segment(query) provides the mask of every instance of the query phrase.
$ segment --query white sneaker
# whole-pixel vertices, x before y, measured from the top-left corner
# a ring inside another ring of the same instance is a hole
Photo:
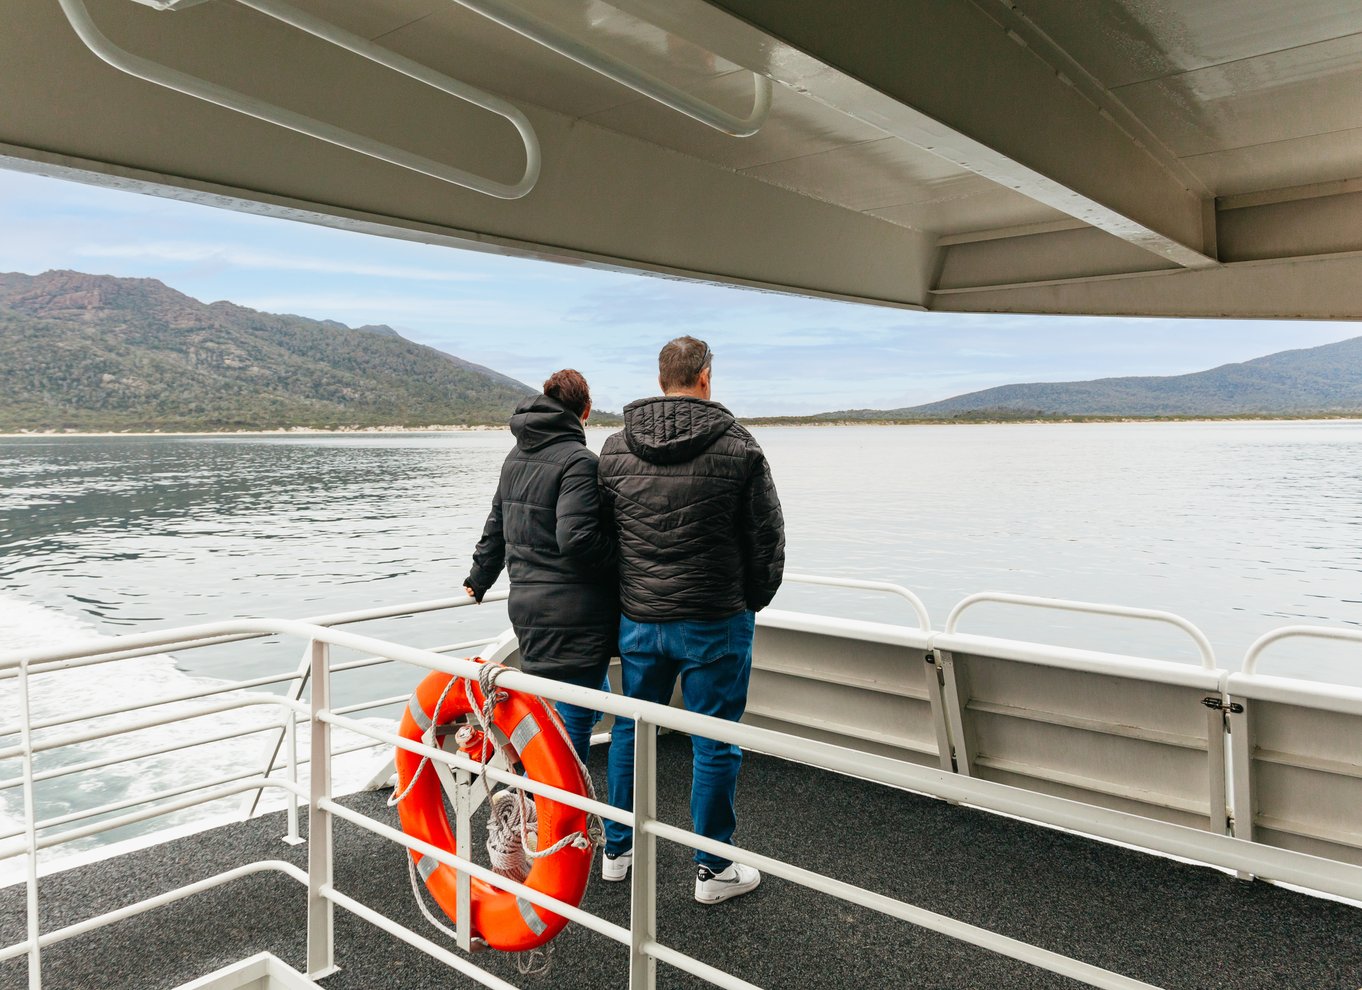
[[[624,881],[632,864],[633,854],[632,848],[620,854],[604,854],[602,859],[601,874],[603,880],[613,882]]]
[[[695,900],[703,904],[715,904],[746,893],[756,888],[761,881],[761,874],[757,869],[737,863],[732,863],[721,872],[717,873],[702,865],[698,867],[695,888]]]

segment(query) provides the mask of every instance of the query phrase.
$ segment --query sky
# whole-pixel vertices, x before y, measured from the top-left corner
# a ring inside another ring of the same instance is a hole
[[[335,320],[351,326],[386,323],[413,340],[471,360],[536,386],[555,369],[575,366],[589,379],[597,408],[618,410],[634,398],[656,394],[656,353],[667,340],[687,332],[708,340],[715,354],[714,397],[740,415],[802,414],[850,408],[897,408],[1013,382],[1081,380],[1109,376],[1182,374],[1279,351],[1362,336],[1362,323],[1231,321],[972,315],[920,313],[486,254],[396,240],[0,170],[0,272],[39,273],[53,268],[158,280],[203,302],[227,300],[259,310]]]

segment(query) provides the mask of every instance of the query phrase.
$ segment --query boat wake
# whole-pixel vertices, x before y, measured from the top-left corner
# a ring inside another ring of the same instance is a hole
[[[192,717],[205,706],[247,697],[246,692],[233,692],[33,731],[37,776],[68,766],[109,763],[70,775],[36,781],[37,819],[54,823],[57,830],[73,829],[142,810],[135,802],[183,785],[260,772],[279,738],[282,710],[275,705],[259,705]],[[230,682],[183,672],[169,653],[35,675],[29,681],[31,721],[35,726],[85,711],[114,709],[217,687],[230,689]],[[38,603],[0,594],[0,652],[108,640],[89,623]],[[64,859],[116,841],[138,838],[163,830],[181,832],[244,816],[254,795],[247,793],[72,841],[40,856],[45,871]],[[367,750],[334,760],[334,790],[341,794],[361,788],[384,760],[382,750]],[[0,789],[0,836],[22,835],[25,826],[23,789],[18,784]],[[0,729],[14,730],[20,707],[17,680],[0,680],[0,712],[6,713]],[[104,736],[44,753],[40,747],[60,738],[102,730]],[[0,886],[23,876],[22,856],[0,861]],[[7,782],[20,780],[24,769],[20,759],[0,760],[0,776]],[[263,793],[260,808],[270,810],[284,807],[283,793],[272,789]],[[149,717],[171,717],[170,724],[124,732],[117,731]],[[192,737],[235,737],[182,749],[171,749]],[[89,810],[115,804],[127,806],[95,818],[76,817]],[[336,733],[336,748],[361,742],[354,734]],[[307,758],[307,732],[299,733],[299,760]],[[0,746],[19,744],[17,731],[0,736]],[[159,749],[169,750],[122,762],[116,761]],[[389,719],[371,719],[372,724],[392,728]],[[300,779],[306,784],[307,765],[300,766]]]

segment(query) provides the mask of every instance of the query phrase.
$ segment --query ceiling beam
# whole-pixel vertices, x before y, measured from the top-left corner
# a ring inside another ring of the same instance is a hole
[[[1231,263],[1204,270],[1181,269],[1017,285],[961,289],[933,296],[933,309],[954,312],[1087,315],[1099,316],[1338,320],[1357,320],[1362,312],[1362,253],[1324,257]]]
[[[936,154],[1183,268],[1214,267],[1214,213],[1208,198],[1141,126],[1051,43],[1000,2],[882,0],[710,0],[714,4],[784,43],[769,50],[766,69],[778,80]]]

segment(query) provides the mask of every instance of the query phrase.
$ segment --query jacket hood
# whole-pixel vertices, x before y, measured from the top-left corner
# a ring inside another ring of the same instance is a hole
[[[534,451],[558,442],[569,440],[585,443],[585,433],[581,419],[558,401],[542,394],[520,401],[509,421],[511,431],[521,450]]]
[[[709,447],[732,426],[736,419],[721,403],[685,396],[664,396],[639,400],[627,405],[624,410],[624,437],[629,448],[635,455],[648,462],[658,464],[680,463],[693,459]]]

